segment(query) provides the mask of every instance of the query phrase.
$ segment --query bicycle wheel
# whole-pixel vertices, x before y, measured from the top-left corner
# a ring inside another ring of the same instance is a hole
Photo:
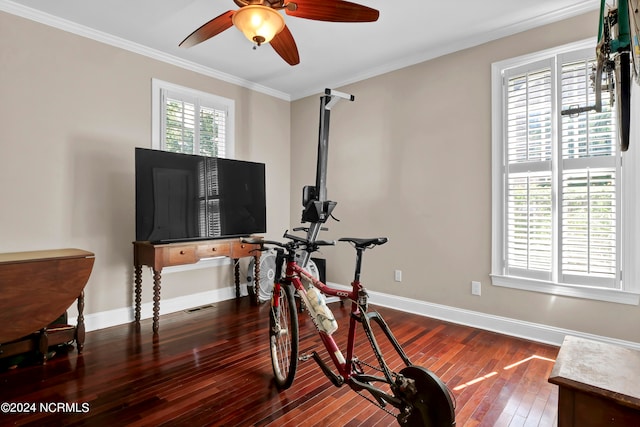
[[[282,284],[278,287],[274,287],[271,303],[270,314],[270,348],[273,371],[277,387],[282,390],[290,387],[294,379],[298,362],[298,321],[292,286]]]
[[[415,381],[416,393],[407,399],[410,407],[410,414],[405,418],[398,420],[400,425],[412,427],[450,427],[455,426],[455,407],[448,389],[444,383],[433,373],[427,369],[419,366],[408,366],[400,371],[400,374]]]
[[[615,59],[615,101],[617,105],[619,142],[621,151],[627,151],[629,146],[630,116],[631,90],[631,59],[629,51],[625,51],[617,55]]]

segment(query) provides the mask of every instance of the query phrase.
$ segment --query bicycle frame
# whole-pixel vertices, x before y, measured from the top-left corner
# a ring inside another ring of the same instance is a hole
[[[610,44],[610,50],[613,52],[617,52],[623,50],[628,49],[631,43],[631,37],[629,21],[629,4],[628,0],[617,0],[617,7],[618,34],[614,37],[612,37]],[[598,42],[603,41],[605,26],[606,0],[602,0],[600,10],[600,24],[598,32]]]
[[[601,93],[604,88],[602,82],[603,77],[607,80],[606,89],[610,91],[616,104],[618,119],[618,139],[621,152],[627,151],[629,144],[631,80],[631,69],[634,65],[630,12],[635,15],[635,10],[630,9],[630,0],[619,0],[615,1],[612,8],[607,11],[607,0],[601,0],[596,52],[597,62],[593,78],[595,86],[595,93],[596,97],[594,109],[598,112],[602,112],[602,100]],[[591,107],[586,107],[574,112],[590,111]]]
[[[368,382],[382,382],[392,386],[397,385],[403,388],[404,384],[396,384],[396,378],[385,362],[370,325],[371,319],[379,325],[406,366],[412,366],[411,362],[385,322],[377,313],[367,313],[367,295],[364,287],[359,280],[359,267],[361,263],[361,252],[357,259],[357,268],[356,275],[349,291],[333,288],[316,279],[308,272],[297,264],[295,260],[288,259],[286,266],[286,275],[284,282],[292,285],[306,306],[310,306],[302,278],[303,276],[325,295],[351,299],[351,312],[347,340],[346,357],[339,348],[332,335],[328,334],[318,327],[317,315],[310,310],[307,310],[318,331],[320,337],[338,372],[338,376],[323,363],[316,352],[312,356],[335,386],[341,386],[346,382],[352,388],[356,390],[364,389],[370,392],[380,404],[389,403],[396,407],[401,408],[402,401]],[[362,323],[366,335],[370,343],[384,377],[365,375],[358,371],[357,365],[358,361],[354,353],[356,341],[358,323]],[[280,292],[280,284],[276,283],[274,289],[275,296]],[[277,297],[273,304],[277,304]]]

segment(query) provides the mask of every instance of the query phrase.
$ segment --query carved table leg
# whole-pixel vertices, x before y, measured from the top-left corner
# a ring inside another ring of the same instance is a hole
[[[39,333],[38,342],[38,356],[42,364],[46,363],[48,350],[48,341],[47,330],[46,328],[42,328]]]
[[[153,299],[154,303],[153,308],[153,332],[157,334],[159,327],[159,313],[160,305],[161,271],[159,270],[153,270],[154,276],[153,274],[154,284],[153,288],[154,294]]]
[[[233,257],[234,269],[235,288],[236,294],[236,299],[240,299],[240,274],[239,259]]]
[[[259,298],[260,276],[260,256],[257,254],[260,252],[256,252],[256,255],[254,255],[254,284],[253,282],[254,290],[254,302],[256,305],[259,304]]]
[[[136,324],[139,324],[141,315],[141,294],[142,272],[142,265],[135,265],[135,320]]]
[[[78,315],[77,320],[76,333],[75,331],[76,337],[77,349],[78,353],[82,353],[84,347],[85,335],[85,328],[83,312],[85,303],[84,302],[84,291],[82,291],[78,297],[77,302]]]

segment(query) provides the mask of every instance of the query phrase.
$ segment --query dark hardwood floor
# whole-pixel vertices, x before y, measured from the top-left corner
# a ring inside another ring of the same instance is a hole
[[[152,335],[150,319],[143,321],[139,331],[131,324],[88,333],[83,354],[78,356],[75,350],[57,355],[44,366],[33,365],[0,372],[0,402],[20,403],[29,413],[0,413],[0,425],[154,426],[396,426],[395,419],[344,386],[336,389],[312,360],[301,362],[293,387],[280,393],[273,386],[267,338],[267,306],[251,306],[247,297],[238,301],[219,302],[198,310],[161,316],[159,335]],[[425,366],[441,377],[452,390],[457,402],[456,414],[457,426],[556,426],[558,388],[546,382],[559,348],[378,307],[414,364]],[[301,319],[301,351],[306,352],[319,348],[319,340],[305,314]],[[334,302],[331,306],[341,326],[334,336],[341,337],[346,331],[347,310]],[[385,354],[391,355],[388,344],[382,344]],[[393,365],[398,365],[398,357],[391,357]],[[365,361],[368,355],[357,352]]]

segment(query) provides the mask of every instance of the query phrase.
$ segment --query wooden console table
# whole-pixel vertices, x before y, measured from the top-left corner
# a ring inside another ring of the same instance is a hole
[[[85,335],[83,311],[84,307],[84,289],[92,270],[94,262],[94,254],[80,249],[49,250],[0,254],[0,332],[0,357],[6,357],[33,351],[37,351],[44,363],[49,346],[75,341],[80,354],[83,350]],[[77,298],[78,315],[76,326],[58,325],[50,328],[49,325],[63,314]]]
[[[255,261],[254,287],[249,289],[249,293],[253,301],[257,301],[257,293],[259,282],[259,262],[260,252],[254,249],[259,249],[259,245],[243,243],[238,237],[234,239],[222,239],[162,244],[155,244],[145,241],[134,241],[135,297],[135,322],[139,324],[140,320],[142,272],[142,266],[150,266],[153,270],[154,290],[153,321],[153,331],[157,332],[159,328],[159,317],[161,276],[162,268],[172,266],[194,264],[203,259],[215,257],[228,257],[234,260],[234,272],[236,292],[236,298],[240,297],[240,283],[238,259],[246,257],[254,257]]]
[[[578,426],[582,427],[619,426],[640,426],[640,382],[638,378],[640,374],[640,351],[618,346],[575,337],[567,336],[562,345],[548,381],[559,386],[558,417],[558,427]]]

